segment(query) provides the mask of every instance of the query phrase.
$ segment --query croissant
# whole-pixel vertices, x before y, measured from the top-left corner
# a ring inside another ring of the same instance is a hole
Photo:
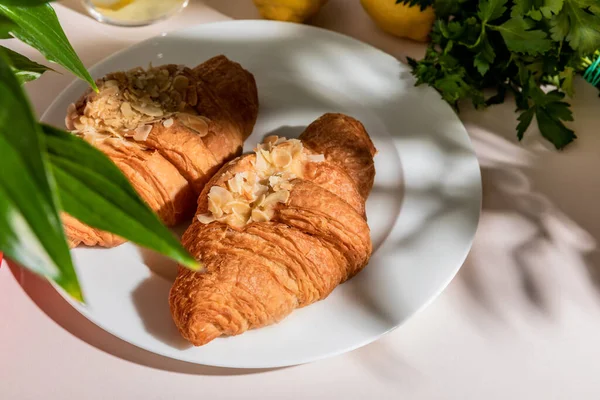
[[[225,162],[240,154],[244,140],[251,134],[258,112],[257,88],[252,74],[223,56],[217,56],[191,69],[183,66],[169,65],[112,73],[98,81],[99,93],[87,92],[77,103],[70,106],[66,118],[67,128],[91,143],[104,153],[119,167],[141,197],[157,214],[166,225],[171,226],[190,219],[196,207],[196,201],[207,181]],[[63,213],[63,224],[70,247],[74,247],[80,244],[110,247],[120,244],[125,240],[115,235],[89,227],[71,216]]]
[[[250,329],[262,327],[280,321],[294,310],[325,298],[340,284],[356,274],[368,263],[372,250],[370,234],[365,215],[365,201],[372,187],[375,174],[373,159],[376,150],[362,124],[353,118],[340,114],[325,114],[308,126],[298,139],[269,137],[250,154],[241,156],[223,166],[207,184],[199,198],[196,217],[183,236],[183,243],[193,256],[204,263],[205,270],[197,273],[181,267],[170,292],[170,307],[173,319],[183,337],[196,346],[203,345],[222,335],[238,335]]]

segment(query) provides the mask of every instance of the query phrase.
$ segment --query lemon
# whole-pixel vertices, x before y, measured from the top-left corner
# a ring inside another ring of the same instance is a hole
[[[275,20],[301,23],[305,21],[309,18],[315,15],[326,2],[328,0],[253,0],[260,14],[265,18]]]
[[[386,32],[399,37],[409,38],[414,40],[423,42],[427,40],[435,19],[435,14],[432,7],[428,7],[422,11],[418,5],[410,7],[404,4],[396,4],[396,0],[361,0],[362,6],[378,26]]]
[[[136,0],[92,0],[92,4],[97,7],[107,9],[113,11],[117,11],[132,3],[132,2]]]

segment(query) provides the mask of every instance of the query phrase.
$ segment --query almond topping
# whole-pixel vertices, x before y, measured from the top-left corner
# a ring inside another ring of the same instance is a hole
[[[297,177],[302,177],[305,164],[311,159],[319,162],[324,160],[324,155],[309,155],[303,148],[302,141],[295,139],[289,140],[275,136],[268,136],[264,142],[255,148],[255,158],[252,170],[238,173],[226,181],[226,189],[219,186],[213,186],[208,194],[209,209],[214,219],[238,228],[250,222],[267,222],[275,215],[275,207],[280,203],[286,204],[289,200],[293,186],[292,181]]]
[[[198,221],[204,224],[207,224],[212,222],[216,220],[215,219],[212,214],[208,213],[206,214],[201,214],[197,215],[197,217]]]
[[[137,127],[134,132],[135,132],[133,136],[134,140],[139,141],[145,141],[148,137],[153,127],[152,125],[143,125],[138,127]]]
[[[325,160],[325,156],[322,154],[312,154],[307,156],[308,161],[313,162],[317,162],[317,163],[326,161]]]
[[[185,113],[181,113],[176,116],[181,122],[183,124],[187,127],[197,132],[202,138],[208,134],[208,124],[205,118]]]

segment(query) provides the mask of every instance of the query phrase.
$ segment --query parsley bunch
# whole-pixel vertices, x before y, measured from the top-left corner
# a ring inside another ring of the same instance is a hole
[[[541,134],[559,150],[576,138],[574,132],[565,126],[564,122],[573,120],[570,104],[564,101],[565,95],[573,96],[573,80],[576,74],[582,74],[596,57],[600,56],[600,0],[398,0],[405,3],[424,6],[433,4],[436,12],[436,19],[425,58],[420,61],[409,59],[409,63],[417,80],[417,85],[427,84],[435,88],[448,103],[458,110],[458,102],[469,98],[477,109],[504,102],[507,92],[514,95],[519,113],[517,135],[520,140],[535,116]],[[556,88],[548,92],[541,89],[547,84]],[[493,94],[487,97],[487,89],[493,89]]]

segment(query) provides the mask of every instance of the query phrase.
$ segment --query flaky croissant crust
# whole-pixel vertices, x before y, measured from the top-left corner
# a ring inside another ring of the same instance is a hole
[[[257,88],[252,74],[223,56],[217,56],[191,69],[174,65],[166,65],[147,70],[138,69],[110,74],[99,81],[100,95],[89,92],[70,108],[67,118],[67,125],[100,149],[119,167],[141,197],[158,215],[166,225],[171,226],[189,220],[196,207],[196,200],[208,180],[225,162],[240,154],[245,139],[251,134],[258,112]],[[121,237],[89,227],[69,215],[63,214],[63,223],[70,247],[80,245],[112,247],[125,242]],[[113,113],[103,112],[95,104],[108,108]],[[146,96],[140,102],[139,96]]]
[[[237,335],[249,330],[278,322],[297,308],[303,307],[328,296],[336,286],[358,273],[368,262],[372,249],[369,229],[364,212],[364,203],[372,187],[375,173],[373,158],[376,150],[362,124],[353,118],[340,114],[325,114],[309,126],[299,138],[309,151],[324,155],[325,161],[306,164],[303,177],[292,180],[290,194],[286,202],[277,204],[272,218],[267,222],[254,222],[235,228],[218,221],[203,223],[196,218],[183,236],[183,243],[192,255],[204,263],[206,270],[198,274],[181,267],[170,293],[170,305],[173,318],[183,337],[195,345],[203,345],[222,335]],[[236,174],[253,168],[256,155],[248,154],[233,160],[220,169],[207,185],[199,198],[197,216],[208,212],[209,191],[213,186],[226,187],[226,183]]]

